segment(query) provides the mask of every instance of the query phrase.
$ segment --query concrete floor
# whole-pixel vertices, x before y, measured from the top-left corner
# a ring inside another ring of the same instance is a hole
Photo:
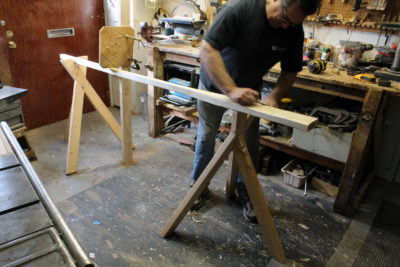
[[[67,122],[63,121],[26,132],[28,139],[39,160],[32,163],[48,192],[60,210],[85,251],[93,256],[95,262],[101,266],[235,266],[281,266],[269,257],[258,226],[244,221],[240,207],[224,198],[224,186],[227,166],[223,166],[211,183],[212,197],[201,211],[185,218],[171,239],[163,239],[158,234],[175,208],[187,193],[193,153],[190,149],[166,138],[151,139],[147,134],[147,122],[139,116],[133,116],[133,141],[136,148],[133,152],[135,164],[131,166],[121,166],[121,146],[118,140],[96,112],[84,115],[82,129],[78,172],[69,176],[65,175],[67,144],[64,140]],[[330,211],[333,199],[319,192],[311,191],[310,196],[318,200],[313,202],[303,202],[303,192],[283,184],[281,174],[273,176],[258,175],[272,212],[285,253],[289,261],[285,266],[351,266],[356,258],[383,199],[400,204],[399,186],[377,180],[358,212],[351,220]],[[336,234],[325,240],[308,231],[310,224],[316,227],[323,223],[329,231]],[[115,117],[119,119],[119,109],[110,108]],[[312,218],[313,214],[318,214],[319,218]]]

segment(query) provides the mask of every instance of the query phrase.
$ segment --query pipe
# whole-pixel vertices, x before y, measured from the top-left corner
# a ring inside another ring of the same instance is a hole
[[[4,133],[13,150],[21,164],[29,180],[52,221],[56,228],[61,234],[61,238],[62,238],[69,251],[75,260],[78,266],[90,267],[94,267],[94,265],[82,248],[63,218],[57,207],[51,199],[44,187],[40,179],[36,173],[11,130],[5,121],[1,121],[0,126]]]

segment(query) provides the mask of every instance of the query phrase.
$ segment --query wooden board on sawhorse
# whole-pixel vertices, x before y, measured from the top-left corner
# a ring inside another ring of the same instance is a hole
[[[259,104],[252,106],[242,106],[233,102],[225,95],[191,88],[175,84],[115,68],[102,68],[98,63],[92,62],[79,58],[61,54],[61,61],[74,79],[83,82],[82,73],[77,69],[76,73],[71,71],[72,67],[83,66],[89,67],[112,75],[162,88],[179,92],[215,105],[231,109],[236,112],[233,122],[233,128],[230,134],[223,144],[214,156],[212,160],[177,210],[161,234],[164,238],[173,232],[185,215],[193,203],[198,197],[206,186],[227,156],[232,153],[231,159],[235,159],[236,163],[230,165],[234,167],[237,165],[242,174],[261,229],[269,251],[272,257],[281,262],[285,262],[285,257],[268,206],[266,202],[244,141],[243,135],[250,123],[249,115],[262,118],[307,131],[315,127],[318,119],[304,115]],[[233,174],[228,181],[232,188],[233,181]],[[90,86],[86,82],[83,87]],[[230,173],[234,173],[233,169]]]
[[[75,81],[74,83],[73,98],[69,119],[69,127],[67,135],[68,145],[66,174],[71,174],[76,172],[78,168],[79,147],[84,95],[86,94],[93,105],[105,120],[117,137],[122,143],[123,154],[122,161],[123,165],[131,165],[133,161],[131,149],[135,147],[132,145],[131,122],[131,91],[130,84],[119,77],[121,120],[122,128],[109,111],[86,78],[86,67],[82,66],[77,66],[67,61],[64,65]],[[105,26],[100,30],[99,47],[99,59],[101,67],[130,67],[130,57],[133,53],[134,35],[134,30],[130,27],[119,27]],[[80,57],[86,59],[88,57]]]
[[[241,173],[246,186],[247,191],[256,214],[257,220],[262,232],[268,251],[272,257],[282,263],[286,263],[286,260],[268,205],[266,201],[250,156],[244,139],[244,135],[253,118],[244,113],[234,112],[231,131],[208,165],[200,176],[197,181],[185,197],[176,210],[161,233],[161,237],[166,237],[172,233],[182,220],[197,199],[208,185],[219,168],[231,152],[235,161],[236,165]],[[227,184],[236,184],[236,177],[232,176],[228,179]],[[233,190],[231,186],[229,190]]]
[[[83,108],[84,95],[86,95],[94,107],[100,114],[112,130],[113,132],[122,143],[123,154],[122,163],[125,165],[129,165],[133,163],[132,150],[133,146],[132,144],[130,104],[130,88],[122,87],[125,88],[121,94],[121,103],[125,103],[121,107],[121,120],[124,127],[121,127],[86,78],[86,66],[78,65],[71,61],[60,61],[62,63],[74,80],[73,98],[71,107],[69,123],[68,144],[66,174],[68,175],[76,172],[78,168],[79,147]],[[88,58],[84,55],[83,60]]]

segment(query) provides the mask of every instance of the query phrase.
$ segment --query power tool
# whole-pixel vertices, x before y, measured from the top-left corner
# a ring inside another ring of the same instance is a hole
[[[370,83],[375,83],[376,79],[374,75],[372,74],[364,73],[360,73],[362,74],[358,74],[353,77],[357,79],[358,79],[358,80]]]
[[[353,68],[357,68],[359,60],[362,56],[362,54],[366,51],[371,50],[373,49],[373,45],[369,44],[364,44],[357,42],[357,43],[345,45],[344,51],[351,56],[351,67]]]
[[[312,60],[308,62],[307,66],[310,72],[316,74],[320,73],[326,69],[326,61],[319,59],[315,60]]]
[[[387,80],[392,80],[400,82],[400,41],[397,45],[396,51],[394,57],[392,65],[389,71],[382,70],[378,70],[374,73],[377,78],[381,78]],[[400,23],[396,22],[395,23],[389,22],[381,22],[380,25],[389,29],[394,30],[400,31]]]
[[[154,39],[155,35],[159,35],[163,32],[161,32],[162,28],[160,27],[153,27],[148,25],[147,22],[142,21],[141,23],[140,21],[140,34],[144,40],[145,39],[147,42],[151,43]]]

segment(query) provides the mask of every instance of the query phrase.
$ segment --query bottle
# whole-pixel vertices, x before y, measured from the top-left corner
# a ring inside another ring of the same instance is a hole
[[[330,56],[330,48],[328,47],[323,47],[322,49],[321,60],[323,60],[328,61],[328,60]]]

